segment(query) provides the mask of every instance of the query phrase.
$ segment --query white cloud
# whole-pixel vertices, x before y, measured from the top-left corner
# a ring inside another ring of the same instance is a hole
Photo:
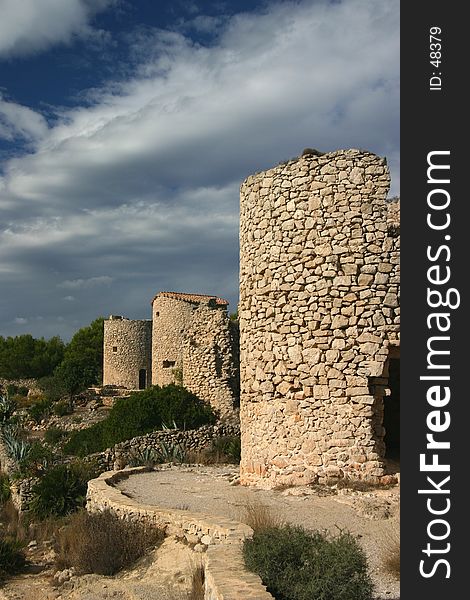
[[[76,290],[83,289],[87,289],[102,285],[110,285],[114,280],[114,278],[109,276],[99,276],[97,277],[93,277],[86,279],[67,280],[62,282],[58,284],[58,287],[65,289],[72,289]],[[71,299],[70,295],[67,299]]]
[[[98,12],[102,11],[109,5],[111,0],[0,0],[0,58],[28,54],[46,49],[58,43],[68,43],[74,35],[90,35],[92,31],[88,24],[90,19]]]
[[[68,301],[66,302],[71,302],[75,301],[75,297],[73,296],[66,296],[62,298],[64,299],[62,300]]]
[[[44,137],[48,130],[47,121],[42,115],[25,106],[9,101],[4,100],[0,92],[0,139],[2,138],[11,141],[17,138],[21,138],[27,141],[35,141]]]
[[[17,317],[14,319],[14,323],[19,325],[23,325],[28,323],[28,319],[23,317]]]

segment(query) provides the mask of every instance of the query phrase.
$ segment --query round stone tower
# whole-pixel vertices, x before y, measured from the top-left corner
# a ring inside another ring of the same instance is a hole
[[[104,352],[103,385],[115,385],[135,390],[144,389],[151,384],[151,352],[152,322],[148,320],[132,320],[119,316],[111,316],[104,321]]]
[[[390,181],[386,161],[368,152],[349,150],[323,154],[312,152],[262,173],[249,177],[241,186],[240,255],[241,408],[240,413],[242,436],[241,482],[269,487],[284,483],[295,484],[308,483],[322,477],[341,476],[375,478],[383,475],[385,454],[397,444],[399,328],[399,216],[397,205],[386,201]]]

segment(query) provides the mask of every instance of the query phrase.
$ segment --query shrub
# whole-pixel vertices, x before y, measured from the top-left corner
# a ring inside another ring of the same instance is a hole
[[[113,575],[122,569],[131,565],[151,548],[160,544],[164,538],[164,532],[151,525],[119,519],[108,511],[90,514],[85,511],[81,511],[71,516],[68,526],[60,529],[57,535],[58,541],[58,552],[57,565],[60,569],[73,567],[80,573],[94,573],[104,575]]]
[[[13,384],[8,384],[6,388],[7,395],[12,396],[17,395],[22,397],[26,397],[27,396],[29,392],[29,388],[28,388],[24,386],[20,386]]]
[[[47,418],[50,414],[52,404],[51,401],[45,398],[41,398],[32,405],[28,410],[28,414],[31,419],[36,423],[40,423],[43,419]]]
[[[23,550],[23,544],[17,540],[7,537],[0,537],[0,580],[19,571],[25,563],[25,556]]]
[[[84,506],[86,497],[87,484],[96,474],[91,466],[78,462],[77,463],[57,465],[49,469],[39,481],[32,487],[32,498],[29,507],[33,515],[41,520],[51,516],[65,516]]]
[[[44,441],[49,444],[55,445],[59,443],[67,434],[67,432],[60,428],[56,427],[51,427],[47,429],[44,435]]]
[[[400,579],[401,564],[400,555],[400,543],[399,532],[390,532],[385,538],[383,544],[383,563],[386,570],[389,573],[397,579]]]
[[[72,413],[74,411],[73,410],[70,404],[71,403],[66,400],[60,400],[54,404],[52,409],[54,414],[55,415],[61,417]]]
[[[183,387],[172,384],[164,387],[154,386],[144,391],[132,393],[128,398],[120,398],[115,403],[106,419],[86,429],[74,432],[64,448],[66,453],[82,456],[92,453],[102,451],[120,442],[152,431],[161,428],[163,423],[177,422],[180,427],[196,428],[205,424],[214,423],[216,418],[210,406],[205,403]]]
[[[239,463],[241,456],[241,443],[240,436],[225,436],[213,439],[209,451],[214,454],[217,462],[230,462]]]
[[[268,528],[254,534],[253,539],[245,541],[243,550],[246,564],[249,569],[259,574],[264,583],[277,600],[370,600],[372,596],[372,583],[367,571],[367,563],[364,553],[354,538],[349,533],[342,533],[333,539],[319,532],[310,532],[298,526],[286,525],[278,528]]]
[[[6,473],[0,472],[0,505],[3,505],[11,496],[10,483],[8,475]]]

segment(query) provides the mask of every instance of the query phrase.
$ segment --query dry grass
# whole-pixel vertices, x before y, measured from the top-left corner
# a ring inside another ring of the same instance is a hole
[[[382,546],[383,546],[383,564],[386,571],[397,579],[400,579],[400,544],[399,533],[398,532],[391,532],[385,536]]]
[[[283,521],[279,515],[269,507],[261,503],[254,500],[248,500],[243,507],[241,520],[252,528],[255,533],[274,527],[280,527],[283,525]]]
[[[57,532],[57,557],[56,566],[60,569],[74,567],[78,573],[94,573],[104,575],[112,575],[129,566],[151,549],[160,545],[164,538],[164,532],[156,527],[141,523],[125,521],[114,516],[109,511],[91,514],[81,510],[70,517],[68,525]]]
[[[3,533],[16,540],[23,541],[27,539],[27,530],[21,519],[18,511],[11,499],[3,504],[0,510],[0,521],[3,526]]]

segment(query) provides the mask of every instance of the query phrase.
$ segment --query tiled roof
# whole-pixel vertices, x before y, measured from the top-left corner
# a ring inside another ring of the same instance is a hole
[[[152,303],[158,297],[165,297],[183,301],[187,302],[198,303],[213,299],[217,305],[222,305],[226,306],[230,303],[226,300],[215,296],[210,295],[194,294],[187,293],[169,292],[164,291],[159,293],[153,298]]]

